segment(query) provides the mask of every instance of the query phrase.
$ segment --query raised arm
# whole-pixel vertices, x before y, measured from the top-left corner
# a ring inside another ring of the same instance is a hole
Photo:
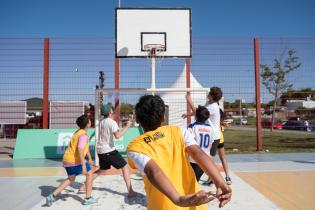
[[[186,100],[189,106],[192,111],[193,114],[197,113],[196,112],[196,107],[195,107],[191,97],[191,94],[189,93],[187,94],[186,95]]]
[[[191,112],[190,113],[186,113],[182,114],[181,118],[182,117],[184,119],[190,116],[194,116],[196,112],[196,107],[195,109],[194,104],[191,98],[191,97],[190,93],[187,93],[186,96],[186,100],[188,104],[190,109],[191,109]]]
[[[117,131],[113,133],[116,139],[118,139],[122,137],[127,131],[130,127],[131,127],[132,123],[133,122],[129,121],[125,124],[127,125],[120,131]]]

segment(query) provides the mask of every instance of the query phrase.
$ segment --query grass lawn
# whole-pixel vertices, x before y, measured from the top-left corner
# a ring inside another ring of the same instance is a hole
[[[263,145],[263,150],[269,150],[269,152],[281,153],[292,152],[315,152],[315,133],[299,132],[289,132],[277,131],[273,132],[267,131],[263,131],[262,139]],[[232,154],[235,153],[251,153],[256,152],[256,131],[226,129],[224,132],[225,143],[225,147],[226,153]],[[234,151],[233,149],[238,149],[238,151]]]

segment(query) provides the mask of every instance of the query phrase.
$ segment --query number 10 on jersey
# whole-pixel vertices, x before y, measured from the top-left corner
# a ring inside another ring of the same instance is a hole
[[[200,135],[200,147],[203,148],[209,148],[210,142],[210,135],[206,133],[207,134],[199,133]]]

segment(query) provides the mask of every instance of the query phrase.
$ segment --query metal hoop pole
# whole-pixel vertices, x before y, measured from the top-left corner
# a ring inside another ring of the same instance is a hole
[[[156,49],[154,48],[152,48],[150,52],[151,62],[151,89],[155,89],[156,87],[155,73],[156,69]],[[154,95],[154,92],[152,92],[152,95]]]

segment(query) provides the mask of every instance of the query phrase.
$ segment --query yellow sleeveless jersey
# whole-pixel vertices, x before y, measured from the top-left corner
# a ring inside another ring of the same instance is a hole
[[[79,154],[77,147],[78,147],[79,137],[82,135],[86,134],[86,132],[84,129],[80,129],[74,133],[66,150],[65,151],[63,158],[63,161],[69,163],[81,162]],[[89,144],[87,143],[84,148],[83,152],[83,156],[85,157],[87,153],[89,148]]]
[[[170,180],[180,195],[185,195],[197,192],[199,191],[199,187],[185,151],[184,138],[178,126],[162,126],[153,131],[150,131],[143,134],[135,139],[128,145],[127,152],[135,152],[143,154],[149,157],[156,162]],[[146,175],[144,178],[145,189],[148,201],[147,210],[205,210],[206,208],[204,205],[196,207],[181,207],[177,206],[163,194],[151,184]],[[136,168],[131,159],[128,159],[129,164],[132,168]]]

